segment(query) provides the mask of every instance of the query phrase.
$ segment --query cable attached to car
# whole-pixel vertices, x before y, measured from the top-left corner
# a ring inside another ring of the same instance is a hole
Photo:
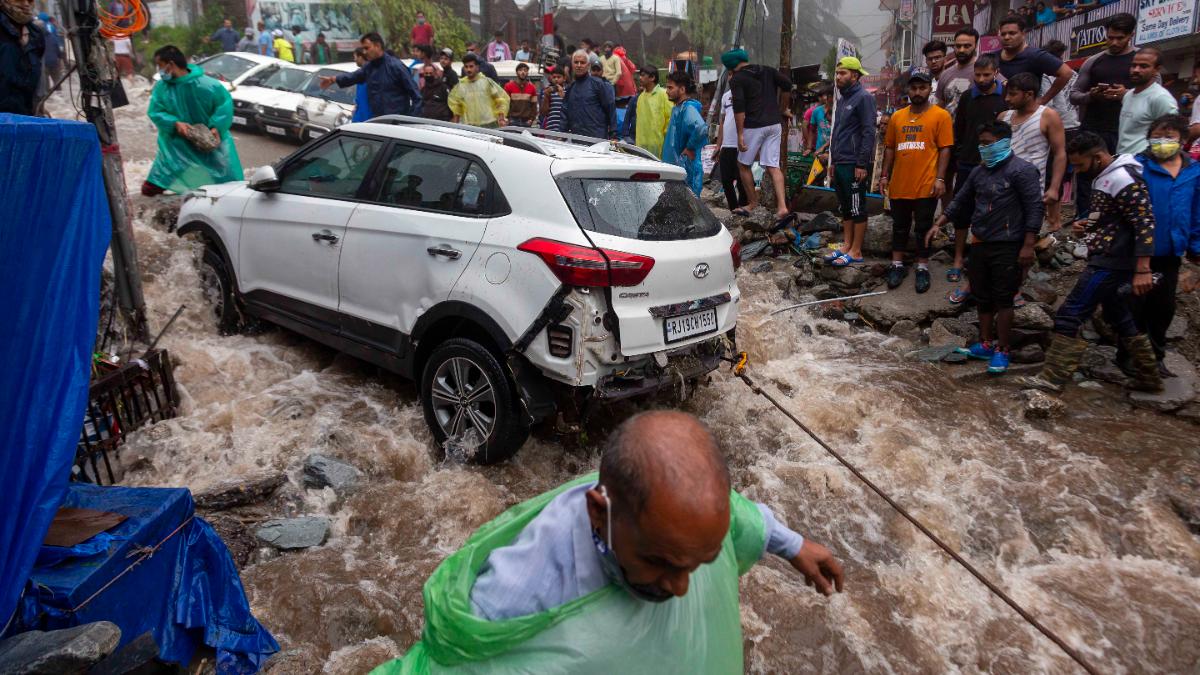
[[[755,393],[762,396],[847,469],[871,490],[884,500],[888,505],[912,524],[923,534],[978,580],[1026,621],[1050,640],[1090,675],[1098,675],[1099,671],[1055,633],[1044,625],[987,577],[893,499],[814,432],[770,394],[752,380],[746,373],[749,355],[743,350],[733,359],[722,359],[732,364],[732,373],[741,380]]]

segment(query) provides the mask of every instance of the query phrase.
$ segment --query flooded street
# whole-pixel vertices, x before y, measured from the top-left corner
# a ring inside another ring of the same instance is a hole
[[[750,374],[866,474],[1101,670],[1113,673],[1179,673],[1200,671],[1200,544],[1162,494],[1164,486],[1184,475],[1200,481],[1200,445],[1195,424],[1133,407],[1113,388],[1072,388],[1064,398],[1070,413],[1054,422],[1028,422],[1011,382],[960,379],[954,367],[911,362],[885,346],[886,336],[800,312],[767,316],[785,302],[776,276],[742,271],[739,346],[750,353]],[[326,545],[296,553],[258,555],[241,573],[255,614],[284,647],[268,668],[271,673],[360,673],[404,651],[419,638],[423,621],[422,586],[430,572],[474,530],[506,508],[594,468],[611,419],[672,401],[644,401],[596,416],[583,439],[536,434],[512,461],[496,467],[461,466],[438,459],[412,384],[281,329],[250,336],[219,336],[199,291],[194,245],[144,220],[135,225],[152,330],[159,330],[182,303],[188,307],[161,343],[171,354],[182,402],[181,416],[134,434],[121,453],[125,484],[202,488],[265,469],[287,472],[289,483],[247,520],[303,515],[328,515],[334,524]],[[744,383],[723,370],[681,406],[708,422],[728,454],[736,489],[770,506],[790,527],[829,546],[846,565],[846,593],[829,599],[816,595],[784,561],[768,558],[742,579],[742,615],[748,673],[981,673],[1078,672],[1067,657],[959,567]],[[301,465],[314,452],[351,462],[366,476],[349,496],[301,487]],[[147,161],[127,162],[127,183],[136,189],[150,167]]]

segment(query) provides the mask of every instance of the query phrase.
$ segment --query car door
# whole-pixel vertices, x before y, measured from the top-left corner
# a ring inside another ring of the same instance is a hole
[[[338,331],[338,267],[348,222],[363,192],[372,167],[379,160],[385,141],[375,138],[350,134],[335,134],[325,141],[299,152],[280,168],[280,184],[277,190],[256,193],[250,198],[244,211],[239,246],[239,280],[248,301],[261,304],[330,332]]]
[[[492,179],[477,158],[441,150],[394,142],[380,166],[379,188],[372,203],[361,204],[351,218],[346,235],[339,280],[344,334],[377,348],[400,353],[418,318],[431,307],[447,299],[463,271],[467,268],[483,237],[493,205]]]

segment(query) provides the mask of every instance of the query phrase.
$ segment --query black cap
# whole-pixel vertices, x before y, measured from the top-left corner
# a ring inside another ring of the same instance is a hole
[[[929,70],[925,68],[914,68],[909,75],[909,82],[916,81],[923,81],[929,83],[933,83],[933,77]]]

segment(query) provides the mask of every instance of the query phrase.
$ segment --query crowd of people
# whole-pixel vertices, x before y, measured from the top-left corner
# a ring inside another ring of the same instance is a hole
[[[1200,137],[1200,105],[1189,120],[1180,114],[1179,102],[1161,83],[1162,53],[1154,47],[1133,48],[1136,19],[1121,13],[1107,19],[1105,50],[1086,60],[1077,73],[1061,60],[1063,44],[1032,47],[1025,41],[1026,21],[1017,14],[1000,21],[1001,52],[978,55],[978,32],[966,27],[954,36],[952,61],[942,41],[925,45],[926,66],[908,74],[907,106],[883,117],[883,160],[878,180],[893,219],[893,263],[887,275],[888,288],[899,288],[908,274],[909,235],[915,235],[915,284],[918,294],[930,290],[929,254],[935,237],[945,226],[953,226],[955,256],[946,281],[966,283],[948,293],[953,304],[973,297],[980,315],[980,340],[964,350],[970,357],[989,361],[989,373],[1002,374],[1008,369],[1014,308],[1023,303],[1020,288],[1034,260],[1037,241],[1062,227],[1060,204],[1068,185],[1074,185],[1075,218],[1069,225],[1088,247],[1087,268],[1056,314],[1053,339],[1041,374],[1021,379],[1025,386],[1058,392],[1078,366],[1086,345],[1079,337],[1083,325],[1098,309],[1120,338],[1117,362],[1137,389],[1157,391],[1171,374],[1164,364],[1166,330],[1175,314],[1175,293],[1182,258],[1200,262],[1200,164],[1184,149]],[[875,104],[858,83],[864,73],[856,58],[840,60],[836,70],[837,103],[826,89],[805,115],[806,150],[830,168],[844,224],[842,241],[825,259],[838,268],[861,262],[867,215],[863,206],[877,132]],[[740,197],[726,193],[731,205]]]

